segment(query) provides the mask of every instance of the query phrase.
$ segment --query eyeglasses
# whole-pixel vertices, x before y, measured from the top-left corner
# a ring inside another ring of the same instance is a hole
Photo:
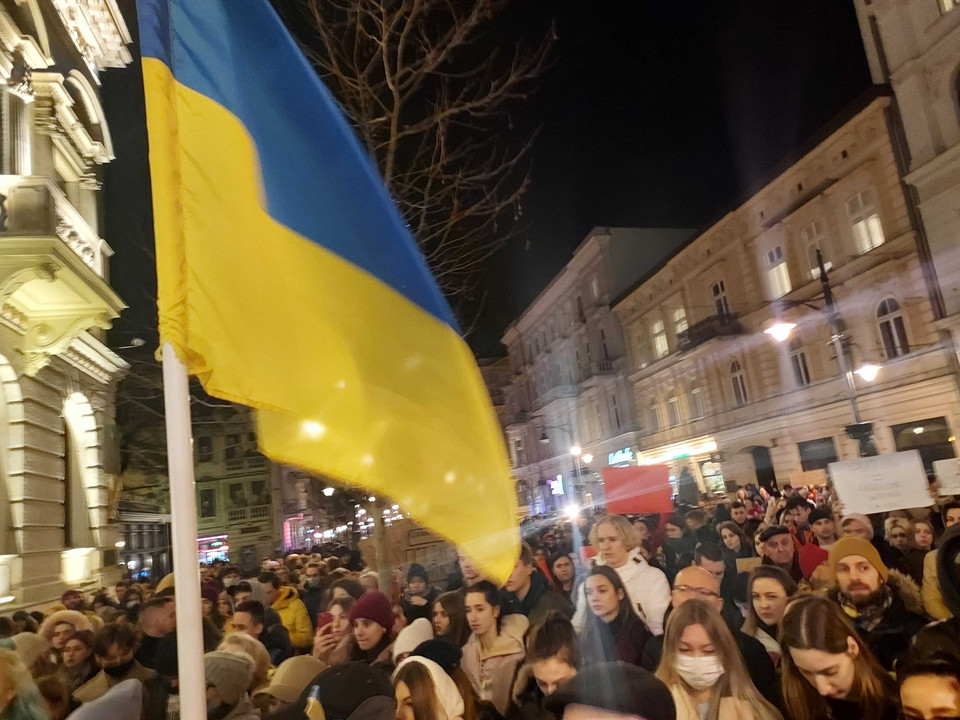
[[[720,594],[711,590],[706,588],[694,587],[686,585],[675,585],[674,590],[682,594],[695,594],[702,598],[719,598]]]

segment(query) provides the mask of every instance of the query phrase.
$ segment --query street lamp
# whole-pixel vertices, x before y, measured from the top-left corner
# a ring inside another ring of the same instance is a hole
[[[851,406],[854,424],[844,427],[847,435],[858,442],[861,457],[878,455],[872,435],[873,423],[863,422],[860,412],[853,375],[857,374],[868,383],[876,378],[881,366],[867,362],[856,370],[852,370],[847,353],[849,340],[835,303],[821,252],[818,247],[816,252],[819,274],[825,305],[823,309],[808,303],[797,303],[826,313],[831,328],[831,339],[837,358],[841,375],[844,380],[846,393]],[[764,331],[780,343],[786,341],[796,327],[795,323],[777,321]]]

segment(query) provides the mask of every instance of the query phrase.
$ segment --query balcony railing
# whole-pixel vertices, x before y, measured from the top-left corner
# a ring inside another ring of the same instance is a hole
[[[589,362],[584,368],[582,380],[584,381],[599,375],[609,375],[614,373],[613,361],[607,360]]]
[[[249,507],[228,509],[227,514],[227,522],[232,523],[266,519],[270,517],[270,505],[262,505]]]
[[[712,315],[696,323],[678,334],[678,348],[683,351],[692,349],[708,341],[718,337],[733,336],[743,334],[744,330],[736,314],[727,314],[723,315]]]
[[[78,257],[102,278],[104,274],[104,259],[113,253],[58,186],[48,178],[39,176],[22,177],[5,175],[0,177],[0,236],[56,236],[69,246]]]
[[[266,456],[258,454],[240,457],[230,458],[225,459],[225,469],[229,472],[235,472],[265,469],[267,462]]]

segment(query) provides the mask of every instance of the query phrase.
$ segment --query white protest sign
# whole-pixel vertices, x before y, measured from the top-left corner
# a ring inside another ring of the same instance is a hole
[[[905,451],[828,464],[829,469],[837,492],[846,513],[857,513],[868,514],[900,509],[927,507],[932,504],[925,472],[918,450]]]
[[[942,496],[960,494],[960,460],[953,458],[948,459],[938,460],[933,462],[933,469],[940,484],[938,493]]]

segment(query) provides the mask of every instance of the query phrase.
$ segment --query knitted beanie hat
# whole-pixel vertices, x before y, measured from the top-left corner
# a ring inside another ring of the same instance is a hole
[[[350,613],[349,617],[351,624],[357,619],[365,619],[375,622],[389,632],[394,624],[394,619],[391,604],[387,595],[380,591],[372,591],[364,594],[358,599]]]
[[[252,659],[244,653],[237,653],[221,651],[214,651],[204,655],[204,663],[206,682],[216,688],[220,694],[225,704],[232,705],[236,704],[244,694],[250,682],[250,672],[254,665]]]
[[[840,560],[849,556],[862,556],[876,569],[883,580],[887,581],[889,573],[888,569],[881,559],[878,551],[871,542],[858,536],[848,535],[838,540],[831,548],[829,555],[829,565],[834,569]]]

